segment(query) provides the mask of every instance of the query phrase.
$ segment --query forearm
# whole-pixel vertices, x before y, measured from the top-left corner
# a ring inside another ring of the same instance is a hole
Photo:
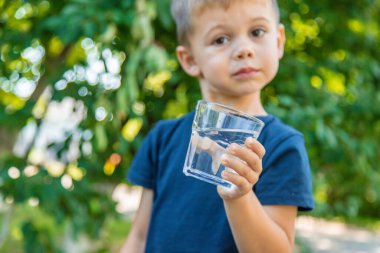
[[[152,203],[153,195],[153,191],[149,189],[143,189],[140,205],[136,213],[132,227],[130,231],[127,239],[119,253],[142,253],[145,251],[148,229],[150,219]]]
[[[140,236],[132,231],[131,231],[121,250],[120,249],[120,253],[127,253],[131,252],[138,253],[143,253],[145,249],[145,247],[146,241],[144,237]]]
[[[293,252],[294,244],[294,236],[288,236],[284,229],[274,221],[271,218],[267,213],[253,192],[251,192],[238,199],[228,200],[224,201],[225,208],[236,245],[241,253],[245,253],[247,252],[252,253],[259,252],[257,253],[274,252],[279,253],[283,252],[289,253]]]

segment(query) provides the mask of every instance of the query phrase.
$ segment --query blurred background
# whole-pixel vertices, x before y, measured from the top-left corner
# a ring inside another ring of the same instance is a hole
[[[128,233],[131,217],[138,199],[135,189],[124,179],[130,163],[146,134],[158,120],[178,117],[192,110],[200,96],[198,84],[182,72],[175,56],[176,39],[174,22],[170,17],[170,0],[0,0],[0,252],[117,252]],[[348,1],[279,0],[282,21],[286,28],[286,52],[276,78],[263,92],[265,109],[301,131],[305,137],[313,174],[316,209],[308,214],[316,218],[375,231],[380,228],[380,75],[380,0]],[[300,236],[297,241],[299,252],[314,252],[310,239],[319,235],[311,233],[308,238]]]

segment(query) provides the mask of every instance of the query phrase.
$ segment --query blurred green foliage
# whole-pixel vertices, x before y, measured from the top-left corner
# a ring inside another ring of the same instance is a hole
[[[99,237],[107,217],[117,217],[111,193],[115,185],[123,182],[128,167],[143,138],[159,119],[178,117],[193,109],[200,96],[198,84],[182,72],[175,58],[176,37],[174,24],[170,16],[169,0],[126,0],[122,1],[110,0],[0,0],[0,190],[4,205],[24,205],[28,203],[43,212],[58,227],[66,223],[77,234],[84,233],[94,238]],[[380,174],[377,167],[380,155],[380,61],[380,0],[348,1],[328,1],[290,0],[279,2],[287,37],[286,52],[277,77],[263,92],[265,105],[268,111],[278,116],[304,133],[314,176],[314,191],[317,204],[315,213],[324,216],[341,216],[349,219],[357,216],[378,218],[380,207]],[[50,105],[71,101],[73,113],[79,113],[83,117],[74,128],[67,129],[61,139],[51,141],[43,151],[37,144],[47,120]],[[36,225],[36,221],[29,218],[20,223],[19,232],[23,233],[25,252],[59,252],[59,244],[50,238],[58,235]],[[25,132],[27,127],[33,127],[32,139],[27,142],[26,149],[16,155],[12,151],[19,133]],[[71,146],[76,146],[76,156],[68,155]],[[27,246],[36,241],[33,247]]]

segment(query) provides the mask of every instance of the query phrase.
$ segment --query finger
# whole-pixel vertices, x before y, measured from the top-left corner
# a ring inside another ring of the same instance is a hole
[[[231,144],[228,149],[229,153],[237,157],[243,161],[249,166],[250,170],[252,170],[257,173],[261,174],[262,170],[261,161],[260,157],[254,152],[246,147],[235,144]]]
[[[262,159],[265,154],[266,151],[264,147],[257,139],[250,137],[246,139],[245,144],[247,147],[257,154],[260,159]]]
[[[212,170],[215,176],[216,173],[217,174],[218,171],[221,163],[221,159],[222,153],[220,152],[216,152],[218,153],[212,154]]]
[[[205,151],[211,155],[214,153],[219,152],[224,150],[225,149],[216,142],[208,137],[202,137],[197,134],[198,135],[194,135],[194,142],[196,143],[196,147],[198,150]]]
[[[233,156],[229,154],[224,154],[222,157],[222,163],[227,167],[233,170],[236,175],[236,172],[239,176],[244,178],[251,184],[253,184],[257,182],[258,177],[259,173],[257,173],[251,168],[250,168],[246,162],[242,160],[235,156]],[[254,152],[249,151],[252,153]]]
[[[243,177],[233,172],[232,172],[225,170],[222,173],[222,178],[230,182],[235,185],[238,189],[243,192],[247,192],[252,189],[252,184],[251,184]]]
[[[210,138],[206,137],[199,137],[198,148],[202,151],[206,151],[206,152],[210,150],[212,145],[213,145],[213,141]]]

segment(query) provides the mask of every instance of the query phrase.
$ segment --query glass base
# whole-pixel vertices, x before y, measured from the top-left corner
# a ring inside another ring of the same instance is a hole
[[[208,174],[201,171],[187,168],[184,169],[184,173],[186,176],[190,176],[206,182],[211,183],[216,185],[220,185],[227,188],[232,188],[233,186],[233,184],[219,177]]]

